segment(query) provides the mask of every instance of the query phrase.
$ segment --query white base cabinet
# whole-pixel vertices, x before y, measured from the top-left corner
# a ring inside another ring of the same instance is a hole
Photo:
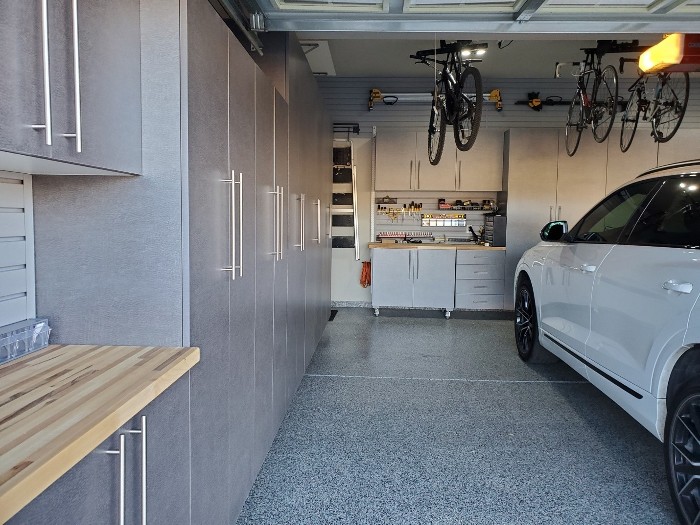
[[[449,314],[454,308],[455,262],[456,250],[407,248],[403,249],[385,249],[377,248],[372,250],[372,304],[377,315],[379,307],[411,307],[444,309]]]

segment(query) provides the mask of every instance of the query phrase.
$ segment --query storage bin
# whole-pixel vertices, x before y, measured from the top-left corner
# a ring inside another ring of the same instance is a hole
[[[43,318],[41,319],[31,319],[2,327],[0,327],[0,364],[25,355],[38,350],[47,346],[51,329],[48,323],[48,319]]]

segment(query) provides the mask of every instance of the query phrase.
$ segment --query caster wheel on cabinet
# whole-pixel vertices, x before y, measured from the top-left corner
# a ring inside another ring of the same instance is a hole
[[[446,319],[450,319],[451,315],[451,312],[449,311],[445,311],[445,317]]]
[[[374,316],[377,317],[379,316],[379,310],[380,309],[376,308],[374,310]]]

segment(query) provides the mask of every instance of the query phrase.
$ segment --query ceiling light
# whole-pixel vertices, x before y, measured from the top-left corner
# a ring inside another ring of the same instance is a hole
[[[700,35],[694,34],[685,35],[687,34],[674,33],[669,35],[657,44],[651,47],[640,55],[638,65],[641,70],[646,73],[664,71],[697,71],[699,67],[700,57],[698,50],[700,43]]]
[[[461,53],[462,57],[466,57],[470,56],[472,52],[469,49],[465,49],[461,51]]]
[[[685,188],[686,186],[687,185],[683,182],[681,182],[680,185],[681,188]]]
[[[486,49],[479,49],[476,51],[476,55],[478,56],[482,56],[486,53]]]
[[[698,186],[696,185],[692,185],[688,187],[688,191],[693,191],[697,190]]]

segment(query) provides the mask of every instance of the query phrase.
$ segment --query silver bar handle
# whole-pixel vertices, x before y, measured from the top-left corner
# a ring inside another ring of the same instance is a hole
[[[29,126],[33,129],[38,130],[45,130],[45,142],[47,146],[52,146],[52,128],[51,109],[50,78],[48,36],[48,0],[42,0],[41,9],[42,45],[43,78],[44,100],[44,114],[45,124],[38,124]]]
[[[458,185],[457,189],[461,189],[461,176],[462,160],[459,161],[458,181]]]
[[[128,430],[129,434],[141,435],[141,525],[147,525],[147,467],[147,424],[146,415],[141,415],[141,429]]]
[[[119,525],[125,525],[125,473],[126,469],[125,454],[125,434],[120,434],[119,439],[119,450],[107,450],[106,453],[113,455],[119,455],[120,464],[119,469]]]
[[[284,260],[284,186],[280,186],[280,260]]]
[[[415,277],[417,281],[419,278],[419,267],[420,253],[417,249],[416,254],[416,266]]]
[[[238,266],[239,272],[239,276],[242,277],[243,275],[243,198],[242,171],[239,174],[239,181],[233,183],[239,185],[238,211],[239,215],[239,255],[240,261]]]
[[[320,213],[321,203],[320,199],[315,199],[317,200],[313,203],[317,208],[317,219],[316,223],[317,227],[317,236],[311,240],[319,244],[321,243],[321,233],[320,229],[321,223]]]
[[[75,138],[75,146],[77,154],[82,152],[82,130],[81,107],[80,84],[79,44],[78,13],[78,9],[77,0],[72,0],[72,14],[73,36],[72,40],[73,48],[74,91],[75,133],[65,133],[60,135],[67,138]]]
[[[559,206],[558,207],[557,220],[560,220],[561,216],[561,208],[563,207]]]
[[[412,185],[413,175],[413,160],[410,161],[409,170],[409,188],[412,189],[413,189]]]
[[[231,179],[222,180],[221,182],[230,183],[230,195],[231,203],[229,220],[230,218],[230,234],[231,236],[230,241],[231,245],[230,250],[230,267],[226,267],[221,270],[226,271],[231,271],[231,280],[235,280],[236,276],[236,240],[235,219],[236,215],[235,192],[235,187],[236,183],[234,179],[234,171],[232,170],[231,175]]]
[[[408,270],[408,276],[412,281],[412,272],[411,274],[412,268],[412,250],[409,250]]]
[[[304,199],[304,195],[300,193],[300,197],[296,200],[300,202],[300,212],[299,216],[300,224],[299,232],[300,238],[300,242],[293,247],[299,247],[301,252],[304,250],[303,229],[304,212],[303,207]]]
[[[278,197],[279,191],[277,186],[276,191],[269,191],[268,194],[274,195],[274,206],[273,213],[274,215],[272,223],[273,225],[273,241],[274,245],[273,252],[269,252],[269,255],[275,256],[275,260],[277,260],[278,254],[277,222],[278,220],[277,214],[278,210],[277,208],[278,204]]]
[[[305,208],[305,194],[302,194],[301,197],[301,251],[305,251],[305,231],[306,233],[305,224],[305,217],[306,213]]]
[[[421,162],[422,161],[418,160],[417,165],[417,188],[415,189],[420,189],[420,170]]]

